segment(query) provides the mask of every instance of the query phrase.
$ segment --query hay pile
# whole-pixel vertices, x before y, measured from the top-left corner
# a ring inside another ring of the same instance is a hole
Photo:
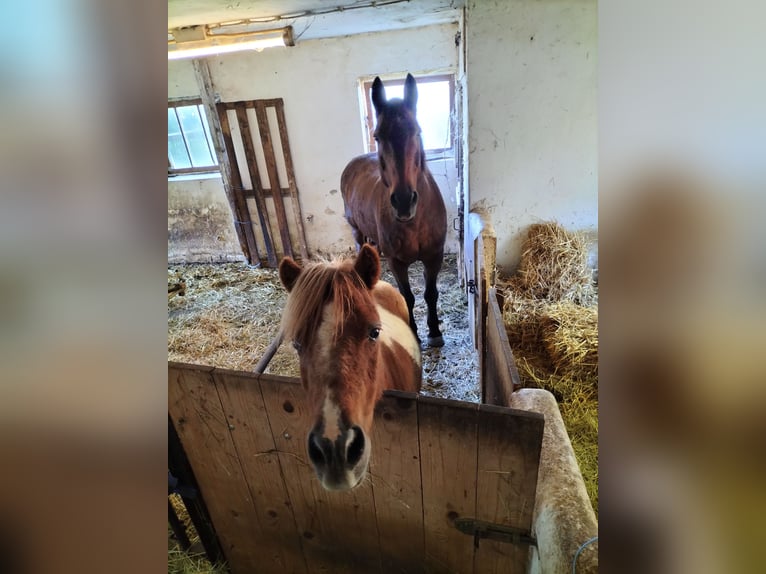
[[[598,292],[593,281],[593,272],[588,266],[587,242],[582,234],[569,232],[554,222],[531,225],[522,250],[522,257],[517,274],[509,279],[498,281],[498,289],[504,297],[503,313],[506,329],[522,383],[526,386],[548,389],[556,397],[594,508],[598,512]]]
[[[188,551],[184,551],[176,540],[169,526],[168,527],[169,542],[168,547],[168,574],[228,574],[228,569],[225,564],[211,565],[202,548],[199,537],[189,517],[181,498],[176,494],[172,494],[169,498],[177,515],[185,527],[191,546]]]

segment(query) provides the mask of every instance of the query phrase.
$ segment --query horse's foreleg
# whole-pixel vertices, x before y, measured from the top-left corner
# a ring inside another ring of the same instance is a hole
[[[399,260],[389,258],[389,264],[392,272],[396,279],[399,290],[406,302],[409,314],[409,324],[419,344],[420,342],[417,332],[417,327],[414,318],[414,313],[413,311],[415,299],[410,286],[408,271],[408,265]]]
[[[428,345],[432,347],[440,347],[444,345],[444,341],[439,326],[440,322],[438,318],[437,311],[438,292],[437,287],[437,277],[442,265],[443,256],[424,262],[425,291],[424,296],[428,310],[427,324],[429,329],[427,341]]]

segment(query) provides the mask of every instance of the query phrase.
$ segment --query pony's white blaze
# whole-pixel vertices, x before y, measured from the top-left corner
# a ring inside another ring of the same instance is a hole
[[[340,423],[340,409],[337,403],[333,398],[330,389],[326,389],[325,398],[323,405],[322,413],[324,424],[324,437],[334,441],[341,434]]]
[[[380,342],[389,347],[393,347],[395,342],[402,346],[417,365],[421,365],[421,359],[420,348],[416,340],[408,323],[379,305],[376,305],[379,316],[381,321]]]
[[[333,302],[325,304],[322,314],[321,324],[317,332],[317,340],[316,344],[317,350],[317,361],[314,367],[315,371],[321,374],[328,373],[332,368],[333,344],[335,333],[335,307]]]

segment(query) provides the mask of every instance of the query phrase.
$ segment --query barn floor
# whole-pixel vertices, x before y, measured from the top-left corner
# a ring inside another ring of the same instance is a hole
[[[168,360],[240,370],[252,371],[278,330],[286,294],[279,281],[276,270],[255,268],[243,263],[172,265],[168,266],[168,285],[183,286],[183,294],[169,294],[168,309]],[[446,345],[440,349],[423,347],[423,395],[474,402],[480,401],[478,357],[473,347],[469,329],[467,299],[459,283],[455,256],[447,255],[439,279],[439,313]],[[424,339],[426,331],[426,307],[422,297],[424,286],[421,263],[417,263],[410,268],[410,279],[416,299],[415,314],[420,334]],[[283,344],[270,363],[267,372],[289,376],[299,376],[297,356],[291,345]],[[394,280],[384,261],[382,278],[394,284]]]

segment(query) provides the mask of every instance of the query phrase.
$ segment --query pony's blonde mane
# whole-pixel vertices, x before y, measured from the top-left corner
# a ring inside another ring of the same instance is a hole
[[[368,292],[364,282],[354,269],[352,260],[337,260],[309,263],[301,272],[287,299],[282,319],[282,327],[285,338],[305,348],[312,341],[319,327],[325,305],[331,301],[335,303],[334,315],[335,323],[334,334],[336,341],[343,326],[354,307],[354,301]]]

